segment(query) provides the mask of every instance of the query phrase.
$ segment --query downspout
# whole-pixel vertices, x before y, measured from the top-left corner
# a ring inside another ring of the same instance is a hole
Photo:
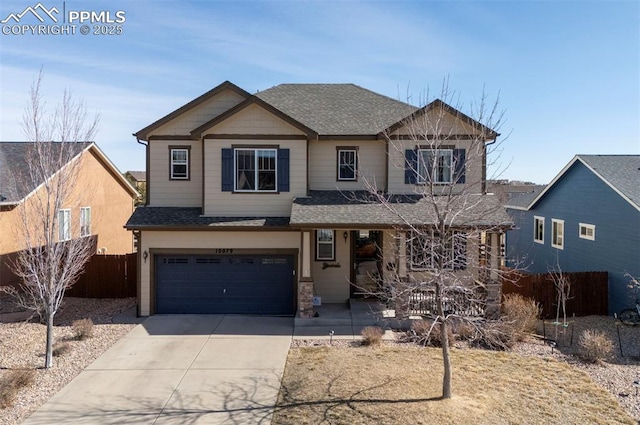
[[[149,147],[148,142],[141,141],[136,133],[132,134],[136,139],[137,143],[145,146],[145,167],[146,183],[145,206],[148,206],[150,197],[150,190],[149,167],[150,162],[149,157]]]

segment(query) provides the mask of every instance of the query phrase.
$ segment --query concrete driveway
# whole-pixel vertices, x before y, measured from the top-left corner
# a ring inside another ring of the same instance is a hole
[[[23,423],[28,425],[59,424],[270,424],[293,332],[293,318],[208,315],[150,316],[107,351]]]

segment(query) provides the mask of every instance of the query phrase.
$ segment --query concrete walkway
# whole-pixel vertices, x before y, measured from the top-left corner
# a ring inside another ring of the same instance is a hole
[[[293,332],[293,318],[208,315],[150,316],[108,350],[23,423],[27,425],[66,424],[270,424]]]

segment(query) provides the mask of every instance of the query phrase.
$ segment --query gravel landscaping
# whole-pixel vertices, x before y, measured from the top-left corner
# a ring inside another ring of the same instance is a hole
[[[46,327],[38,323],[24,321],[28,314],[15,309],[4,296],[0,301],[0,377],[12,369],[21,368],[36,369],[36,384],[20,390],[12,407],[0,409],[0,423],[7,425],[19,424],[82,371],[87,366],[134,327],[136,321],[134,313],[120,316],[123,312],[131,310],[135,305],[135,299],[91,299],[65,298],[61,312],[56,315],[54,331],[55,340],[69,344],[70,348],[65,354],[54,358],[54,367],[47,370],[43,369],[46,332]],[[74,339],[71,323],[75,320],[89,318],[94,322],[93,337],[80,341]]]
[[[135,299],[89,299],[67,298],[62,309],[56,317],[55,338],[70,345],[70,351],[54,359],[54,367],[48,370],[43,369],[44,360],[45,326],[38,323],[25,321],[25,313],[18,311],[4,299],[0,298],[0,377],[12,369],[23,368],[36,369],[36,384],[20,391],[13,406],[0,410],[0,423],[8,425],[20,423],[83,370],[88,365],[135,326],[135,313],[121,315],[135,307]],[[512,351],[520,355],[560,360],[586,372],[592,380],[611,393],[636,421],[640,422],[640,395],[636,395],[635,381],[640,380],[640,327],[617,326],[613,318],[601,316],[574,318],[568,328],[558,336],[558,346],[553,348],[541,338],[532,337],[516,345]],[[586,329],[603,331],[613,341],[614,351],[605,361],[598,364],[585,363],[576,356],[579,334]],[[73,340],[72,321],[89,317],[95,323],[93,337],[82,341]],[[315,340],[304,341],[293,340],[292,347],[328,345],[329,341]],[[333,340],[333,347],[348,348],[361,343],[345,340]],[[546,336],[555,338],[555,326],[545,323]],[[386,345],[410,347],[410,344],[386,341]],[[620,351],[618,331],[622,342],[623,357]],[[465,349],[463,344],[455,343],[458,348]],[[538,330],[542,336],[543,330],[541,325]]]

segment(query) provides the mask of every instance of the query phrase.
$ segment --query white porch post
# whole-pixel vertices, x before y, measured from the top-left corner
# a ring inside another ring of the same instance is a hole
[[[313,316],[313,305],[314,283],[311,274],[311,231],[303,231],[301,241],[301,275],[298,284],[298,305],[299,317],[307,318]]]

